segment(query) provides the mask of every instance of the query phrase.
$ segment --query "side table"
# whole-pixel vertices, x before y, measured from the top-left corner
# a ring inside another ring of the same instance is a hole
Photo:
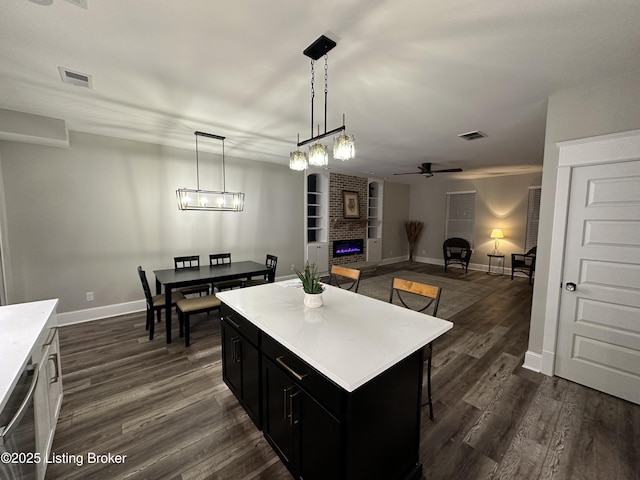
[[[501,254],[492,254],[488,254],[489,259],[488,270],[487,274],[492,275],[504,275],[504,265],[505,255]],[[496,266],[495,271],[492,272],[491,266],[493,258],[499,263]]]

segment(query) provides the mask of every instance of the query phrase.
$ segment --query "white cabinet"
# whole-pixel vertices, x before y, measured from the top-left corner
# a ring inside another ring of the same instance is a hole
[[[367,241],[367,262],[380,262],[382,259],[382,240],[378,238],[368,238]]]
[[[329,245],[328,240],[328,206],[329,176],[324,172],[318,172],[308,171],[305,176],[305,262],[314,263],[318,266],[318,272],[324,274],[328,272],[329,255],[328,252]]]
[[[310,263],[315,263],[318,267],[318,272],[322,274],[327,273],[329,268],[329,253],[328,249],[329,247],[328,243],[309,243],[307,246],[307,261]]]
[[[44,335],[41,335],[42,340],[35,348],[33,359],[38,362],[39,375],[34,396],[34,409],[36,424],[36,451],[44,458],[48,458],[51,451],[54,436],[63,396],[60,364],[59,341],[57,326],[50,328],[45,328]],[[46,470],[46,463],[42,462],[38,465],[37,478],[43,480]]]

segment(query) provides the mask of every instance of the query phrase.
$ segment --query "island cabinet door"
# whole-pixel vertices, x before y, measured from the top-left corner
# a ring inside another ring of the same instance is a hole
[[[340,422],[308,394],[299,387],[297,383],[281,369],[268,359],[263,360],[265,401],[263,430],[264,434],[295,478],[309,480],[344,479],[341,463],[341,441]]]
[[[222,335],[222,354],[223,376],[224,381],[238,399],[256,425],[260,428],[260,356],[257,348],[240,333],[241,328],[237,330],[224,319],[221,323]]]

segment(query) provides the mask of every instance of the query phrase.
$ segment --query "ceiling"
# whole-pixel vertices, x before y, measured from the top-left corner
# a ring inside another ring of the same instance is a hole
[[[226,136],[226,155],[286,165],[298,138],[310,138],[310,60],[301,52],[323,33],[339,44],[328,55],[328,131],[341,125],[344,112],[348,133],[356,136],[356,158],[348,162],[329,161],[333,170],[390,177],[393,173],[416,171],[421,162],[433,162],[433,169],[462,167],[463,174],[439,174],[450,179],[540,171],[542,166],[547,98],[556,92],[636,71],[640,52],[640,2],[636,0],[557,0],[553,1],[475,0],[327,0],[320,2],[244,0],[229,2],[197,0],[5,0],[0,8],[0,108],[64,119],[71,130],[193,149],[194,129]],[[316,62],[315,124],[323,122],[324,60]],[[92,90],[61,82],[58,66],[92,76]],[[480,130],[488,137],[470,142],[457,137],[458,133]],[[425,182],[419,175],[393,176],[394,181]]]

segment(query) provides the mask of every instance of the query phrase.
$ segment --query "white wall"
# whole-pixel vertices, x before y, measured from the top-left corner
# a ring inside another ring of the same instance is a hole
[[[245,210],[241,213],[178,211],[174,190],[183,187],[195,188],[195,152],[100,136],[71,132],[69,149],[0,141],[0,157],[6,205],[6,240],[11,277],[7,279],[8,303],[15,303],[50,298],[60,298],[58,312],[68,312],[143,299],[143,294],[136,271],[137,265],[142,265],[153,283],[153,269],[172,268],[174,255],[199,254],[202,262],[208,262],[208,253],[230,251],[234,260],[248,259],[263,262],[267,252],[279,256],[277,276],[288,275],[290,264],[303,265],[303,187],[302,174],[274,164],[226,157],[226,190],[245,192]],[[201,157],[200,187],[204,189],[221,190],[221,172],[219,158],[210,155],[206,161]],[[85,301],[85,292],[95,292],[95,301]]]
[[[424,227],[416,249],[416,255],[420,260],[443,263],[442,244],[445,239],[446,197],[447,192],[476,191],[476,203],[473,253],[471,259],[471,264],[482,265],[488,264],[487,253],[493,252],[494,242],[489,236],[492,228],[502,228],[505,236],[500,242],[500,251],[505,254],[505,272],[510,265],[510,254],[524,252],[529,187],[541,185],[541,173],[501,176],[469,180],[448,180],[432,178],[411,187],[410,216],[412,220],[420,220],[424,222]]]
[[[553,220],[559,151],[556,146],[557,142],[631,130],[640,129],[640,71],[604,82],[562,92],[549,98],[548,106],[542,187],[540,226],[538,244],[536,271],[529,342],[529,352],[541,356],[544,335],[545,313],[549,271],[550,242]]]

